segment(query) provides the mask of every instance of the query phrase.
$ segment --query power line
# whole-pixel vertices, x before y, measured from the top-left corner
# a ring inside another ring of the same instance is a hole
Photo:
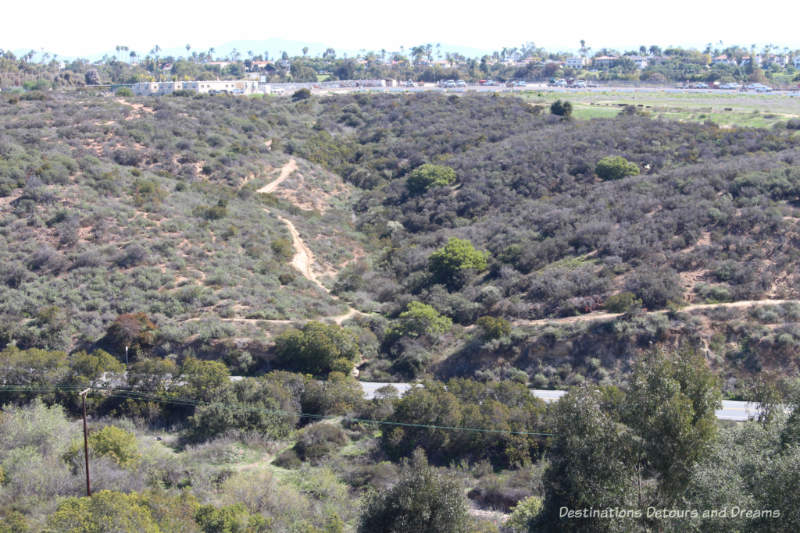
[[[345,419],[353,422],[423,429],[499,434],[546,437],[555,435],[551,433],[457,426],[451,426],[370,419],[344,416]],[[196,407],[211,405],[212,402],[177,397],[167,398],[129,389],[111,389],[100,387],[88,387],[93,392],[102,393],[109,396],[144,401],[152,401],[167,404]],[[5,385],[0,387],[0,392],[30,392],[40,394],[61,391],[77,392],[83,387],[66,385],[44,386]],[[280,409],[257,408],[259,410],[274,414],[322,420],[339,418],[339,415],[326,415],[310,413],[297,413]],[[246,406],[220,402],[214,402],[236,409],[244,409]]]

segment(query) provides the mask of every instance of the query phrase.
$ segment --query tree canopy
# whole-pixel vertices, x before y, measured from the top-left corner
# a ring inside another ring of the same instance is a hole
[[[301,330],[292,328],[281,334],[276,340],[276,352],[279,364],[283,367],[291,370],[308,373],[315,375],[326,375],[333,370],[348,372],[352,368],[352,364],[358,359],[360,352],[357,341],[352,333],[338,325],[329,325],[319,322],[308,322]]]
[[[404,533],[413,531],[419,533],[465,533],[468,520],[465,500],[460,485],[455,481],[441,474],[428,464],[424,453],[419,451],[414,454],[412,462],[405,467],[397,484],[387,491],[380,493],[375,492],[368,497],[358,529],[359,533]]]
[[[464,283],[464,277],[468,271],[480,272],[488,267],[489,252],[476,250],[469,240],[457,238],[450,238],[445,246],[432,253],[429,259],[429,268],[435,281],[450,286],[458,286]]]
[[[595,168],[596,173],[602,180],[615,180],[630,176],[638,175],[640,171],[639,167],[634,163],[629,161],[621,156],[606,156],[598,161]]]
[[[456,173],[453,168],[446,166],[426,163],[414,169],[409,175],[406,182],[407,188],[411,194],[422,194],[432,187],[452,185],[456,180]]]

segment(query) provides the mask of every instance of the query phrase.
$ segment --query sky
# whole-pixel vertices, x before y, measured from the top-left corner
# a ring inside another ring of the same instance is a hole
[[[311,0],[244,2],[234,3],[204,0],[138,0],[134,2],[116,2],[105,0],[40,0],[34,4],[13,1],[4,5],[0,25],[0,50],[41,50],[69,57],[91,57],[113,52],[118,44],[144,55],[157,44],[164,50],[191,45],[193,50],[205,50],[232,41],[276,38],[320,44],[339,50],[392,50],[427,43],[495,50],[531,42],[552,50],[576,51],[582,38],[595,50],[605,47],[625,50],[644,45],[703,47],[708,43],[730,45],[772,44],[793,49],[800,48],[797,20],[800,10],[795,0],[770,0],[741,7],[731,1],[705,0],[676,0],[654,3],[630,0],[580,1],[568,2],[441,0]]]

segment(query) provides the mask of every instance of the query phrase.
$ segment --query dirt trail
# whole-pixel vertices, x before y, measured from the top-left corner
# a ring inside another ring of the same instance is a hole
[[[362,313],[337,297],[331,294],[330,290],[322,283],[313,271],[312,266],[314,262],[314,257],[313,253],[303,240],[295,226],[290,220],[278,215],[278,219],[287,226],[292,239],[294,254],[290,264],[307,279],[313,283],[327,294],[347,306],[347,311],[340,315],[328,316],[320,318],[331,320],[339,325],[346,320]],[[292,157],[281,169],[279,177],[258,190],[259,193],[271,193],[298,168],[296,162]]]
[[[278,219],[286,225],[292,238],[292,241],[295,253],[290,264],[310,281],[326,292],[330,292],[320,281],[314,273],[312,269],[312,265],[314,261],[314,255],[302,239],[293,223],[284,217],[278,216]]]
[[[271,193],[294,172],[297,171],[297,164],[294,158],[291,158],[287,164],[282,167],[280,172],[279,177],[260,188],[256,192],[266,194]]]
[[[608,320],[623,316],[624,313],[588,313],[590,314],[560,318],[531,320],[519,319],[512,321],[513,325],[521,326],[555,324],[568,324],[593,321]],[[680,312],[690,312],[698,310],[703,310],[721,308],[741,308],[765,305],[778,305],[788,303],[796,303],[800,304],[800,300],[787,300],[766,299],[762,300],[746,300],[733,302],[712,304],[696,304],[688,305],[679,309]],[[648,314],[663,314],[669,312],[669,310],[657,310],[648,312]]]

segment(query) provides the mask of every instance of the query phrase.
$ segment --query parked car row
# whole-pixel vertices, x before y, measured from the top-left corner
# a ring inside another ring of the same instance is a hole
[[[730,82],[732,83],[717,84],[715,83],[709,84],[702,82],[695,82],[687,84],[681,85],[678,88],[701,89],[710,89],[733,90],[753,91],[760,92],[769,92],[773,90],[772,88],[766,85],[758,83],[752,83],[743,86],[737,83]]]
[[[597,87],[596,83],[580,79],[569,78],[567,79],[561,79],[551,78],[549,81],[549,85],[555,87],[578,88]]]
[[[447,88],[466,87],[466,82],[463,80],[444,80],[439,82],[439,85],[442,87]]]

